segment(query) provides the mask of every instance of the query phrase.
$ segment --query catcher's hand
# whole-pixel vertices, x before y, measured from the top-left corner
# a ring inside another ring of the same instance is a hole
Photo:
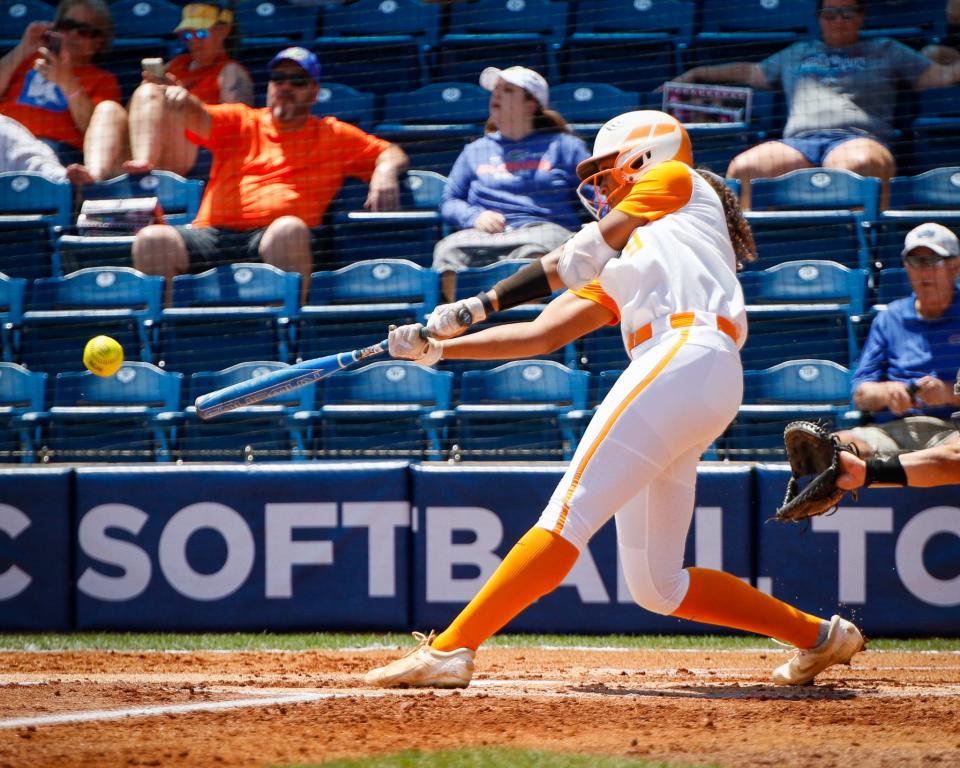
[[[797,521],[827,513],[835,509],[840,503],[847,491],[838,487],[836,482],[840,469],[839,455],[843,451],[856,452],[851,446],[842,445],[836,436],[830,434],[821,425],[806,421],[797,421],[788,424],[784,431],[784,442],[792,474],[787,486],[784,502],[775,514],[778,521]],[[801,492],[799,485],[799,479],[811,475],[810,480]]]

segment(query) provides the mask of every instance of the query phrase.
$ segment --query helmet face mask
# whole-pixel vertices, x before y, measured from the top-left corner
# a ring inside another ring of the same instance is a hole
[[[583,205],[597,219],[602,218],[629,193],[629,188],[653,167],[670,160],[677,160],[692,166],[692,148],[686,131],[676,119],[662,112],[651,110],[641,110],[623,114],[612,119],[602,126],[596,137],[593,156],[579,165],[577,171],[582,181],[578,188],[577,193]]]

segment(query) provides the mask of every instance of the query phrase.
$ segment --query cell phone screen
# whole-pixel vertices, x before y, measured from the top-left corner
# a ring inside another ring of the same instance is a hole
[[[48,30],[49,31],[44,32],[42,40],[44,46],[52,53],[57,56],[59,56],[61,51],[63,38],[62,34],[57,32]]]

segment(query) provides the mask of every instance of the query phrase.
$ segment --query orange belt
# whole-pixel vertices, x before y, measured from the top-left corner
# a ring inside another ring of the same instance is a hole
[[[714,327],[723,332],[736,342],[738,337],[738,333],[736,327],[732,321],[725,317],[714,315],[708,312],[702,312],[698,315],[701,322],[697,323],[698,316],[696,312],[685,312],[670,315],[668,320],[670,328],[674,329],[699,325]],[[641,327],[631,334],[629,341],[630,350],[652,338],[654,333],[653,328],[655,323],[659,326],[665,323],[665,318],[657,318],[656,320]],[[667,330],[666,326],[657,330],[661,332]]]

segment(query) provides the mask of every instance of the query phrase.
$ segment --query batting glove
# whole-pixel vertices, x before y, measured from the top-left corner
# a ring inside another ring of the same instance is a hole
[[[389,345],[389,353],[393,358],[413,361],[425,367],[433,367],[442,357],[442,345],[430,337],[424,339],[421,332],[424,326],[418,324],[410,324],[391,329],[388,337]]]
[[[480,323],[487,317],[487,313],[479,297],[472,297],[450,304],[445,304],[437,306],[428,318],[427,329],[431,336],[438,338],[450,338],[462,334],[470,325]],[[461,319],[461,314],[465,308],[469,314],[470,322],[465,325]]]

